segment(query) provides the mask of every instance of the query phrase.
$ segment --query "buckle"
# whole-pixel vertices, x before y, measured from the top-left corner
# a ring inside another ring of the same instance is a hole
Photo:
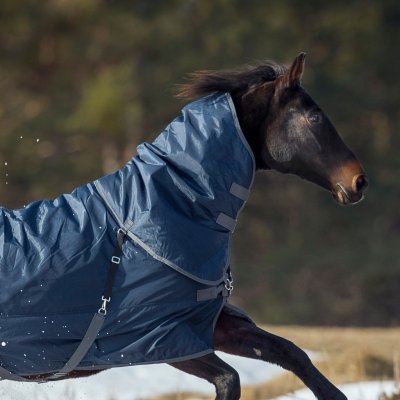
[[[121,258],[116,256],[114,256],[111,258],[111,262],[118,265],[119,263],[120,265]]]
[[[108,298],[104,298],[106,297],[102,296],[102,300],[103,302],[101,307],[98,311],[99,314],[106,315],[107,312],[106,307],[107,303],[110,302],[111,298],[110,297]]]
[[[231,295],[232,292],[234,288],[233,281],[233,279],[231,279],[227,278],[225,281],[225,288],[228,292],[228,296]]]

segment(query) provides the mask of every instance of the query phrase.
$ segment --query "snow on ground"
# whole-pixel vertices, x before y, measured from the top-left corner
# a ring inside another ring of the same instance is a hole
[[[110,400],[111,398],[121,400],[137,400],[160,394],[179,391],[188,391],[207,394],[214,394],[214,387],[206,381],[181,372],[165,364],[116,368],[106,371],[92,377],[41,384],[33,383],[22,383],[7,381],[0,381],[0,400],[24,400],[28,399],[49,400],[57,399],[92,400]],[[272,378],[281,373],[281,368],[259,361],[218,353],[221,357],[239,372],[242,384],[256,384]]]
[[[348,384],[340,385],[339,388],[348,398],[348,400],[378,400],[380,395],[383,393],[390,395],[396,392],[396,384],[392,381],[376,381],[374,382],[361,382],[352,384]],[[315,400],[315,397],[309,389],[302,389],[293,393],[283,396],[279,397],[274,400]]]
[[[9,381],[0,381],[0,400],[51,400],[55,399],[64,400],[108,400],[112,399],[123,400],[139,400],[144,398],[166,393],[187,391],[208,394],[214,394],[214,387],[205,381],[179,371],[164,364],[116,368],[103,372],[90,378],[86,378],[41,384],[33,383],[20,383]],[[219,353],[221,357],[238,371],[243,385],[257,384],[273,378],[282,372],[280,368],[266,363],[225,354]],[[394,382],[384,381],[382,382],[366,382],[354,384],[343,385],[339,388],[346,394],[349,400],[378,400],[380,394],[384,392],[390,394],[396,390]],[[282,397],[275,400],[316,400],[309,389],[303,389]]]

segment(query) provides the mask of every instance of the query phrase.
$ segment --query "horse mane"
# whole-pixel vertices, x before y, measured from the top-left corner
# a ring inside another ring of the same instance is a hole
[[[255,65],[249,65],[239,69],[218,71],[212,70],[203,70],[192,73],[188,75],[189,82],[183,84],[177,85],[177,92],[176,97],[182,99],[195,99],[209,94],[215,92],[228,92],[232,94],[244,91],[252,86],[256,86],[263,83],[273,81],[287,72],[287,68],[272,61],[266,61]]]

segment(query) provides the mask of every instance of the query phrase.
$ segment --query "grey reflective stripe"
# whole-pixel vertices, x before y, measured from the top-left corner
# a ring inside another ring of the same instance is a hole
[[[95,180],[94,185],[96,190],[99,195],[103,200],[107,208],[112,215],[118,226],[124,228],[127,232],[128,237],[135,243],[141,247],[152,257],[156,260],[163,263],[182,274],[200,283],[206,284],[210,284],[219,283],[221,279],[214,281],[199,278],[194,275],[187,272],[178,266],[174,263],[156,253],[131,231],[127,227],[132,221],[128,220],[124,225],[123,223],[112,207],[110,202],[100,183]]]
[[[111,204],[103,188],[99,182],[97,181],[93,181],[94,185],[97,190],[98,193],[106,204],[108,206],[107,207],[113,216],[115,220],[121,228],[122,228],[124,224],[115,211],[111,205]]]
[[[94,181],[94,185],[98,193],[105,203],[108,210],[109,210],[118,226],[124,230],[126,232],[128,232],[131,227],[132,227],[134,223],[133,221],[129,219],[124,223],[122,221],[117,214],[113,208],[106,194],[101,185],[98,181]]]
[[[234,231],[236,224],[236,220],[227,215],[223,213],[220,213],[217,218],[216,222],[220,225],[232,232]]]
[[[122,227],[121,227],[124,232],[128,232],[131,227],[133,226],[134,222],[128,219],[124,224]]]
[[[11,372],[4,368],[0,366],[0,380],[10,380],[24,382],[35,382],[33,381],[25,378]]]
[[[96,313],[93,317],[89,326],[82,340],[77,348],[70,358],[64,366],[60,371],[46,378],[46,380],[50,380],[59,378],[74,370],[85,356],[95,340],[103,325],[105,319],[105,315],[100,313]]]
[[[254,154],[241,128],[239,121],[234,103],[230,93],[226,93],[226,98],[227,98],[236,129],[240,139],[250,155],[253,163],[253,174],[252,181],[250,187],[252,186],[254,179],[256,164]]]
[[[244,201],[245,201],[248,199],[249,195],[249,190],[243,186],[238,184],[234,182],[234,184],[233,182],[230,189],[230,193],[236,197]]]

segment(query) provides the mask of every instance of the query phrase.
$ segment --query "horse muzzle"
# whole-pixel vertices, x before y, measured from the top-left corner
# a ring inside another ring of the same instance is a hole
[[[354,176],[351,181],[350,185],[342,181],[336,182],[332,189],[332,193],[334,198],[339,204],[344,205],[353,205],[358,203],[363,200],[365,192],[368,186],[368,180],[365,174],[362,173]]]

